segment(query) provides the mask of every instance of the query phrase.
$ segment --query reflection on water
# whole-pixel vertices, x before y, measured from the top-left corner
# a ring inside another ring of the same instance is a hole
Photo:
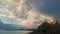
[[[12,31],[0,30],[0,34],[27,34],[33,31]]]

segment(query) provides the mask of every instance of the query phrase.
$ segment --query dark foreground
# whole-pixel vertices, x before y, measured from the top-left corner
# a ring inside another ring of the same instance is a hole
[[[37,31],[34,31],[28,34],[60,34],[60,24],[57,20],[56,23],[53,24],[53,22],[51,23],[45,22],[40,25],[37,29]]]

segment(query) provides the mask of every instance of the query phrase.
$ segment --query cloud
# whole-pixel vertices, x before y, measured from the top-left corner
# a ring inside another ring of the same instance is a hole
[[[44,3],[44,1],[40,0],[2,0],[4,1],[1,0],[0,3],[1,4],[0,7],[0,13],[1,15],[0,16],[7,16],[11,18],[15,18],[20,24],[21,25],[22,25],[32,28],[30,27],[34,26],[35,22],[40,23],[44,21],[46,19],[48,19],[48,23],[49,22],[53,21],[53,17],[51,15],[51,17],[43,13],[41,9],[43,7]],[[38,24],[37,23],[37,25],[38,25]],[[35,26],[36,26],[36,25],[35,24]]]

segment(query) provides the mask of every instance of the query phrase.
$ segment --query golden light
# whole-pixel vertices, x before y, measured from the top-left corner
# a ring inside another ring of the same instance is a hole
[[[41,14],[41,16],[40,16],[43,22],[45,18],[46,20],[47,18],[47,22],[50,23],[54,21],[54,18],[50,16],[48,16]]]
[[[7,16],[11,18],[15,18],[19,22],[19,24],[21,24],[28,27],[30,27],[31,29],[32,25],[34,25],[34,23],[33,22],[35,22],[36,20],[44,21],[46,18],[48,23],[50,23],[54,21],[54,18],[50,16],[44,14],[42,14],[42,11],[38,11],[34,3],[31,3],[31,6],[29,6],[29,3],[27,3],[28,0],[20,0],[20,2],[18,3],[13,0],[5,0],[7,3],[6,7],[11,8],[12,9],[13,8],[14,10],[10,11],[7,9],[6,8],[3,8],[4,11],[3,13],[5,14],[0,14],[0,16]],[[28,15],[26,19],[23,18],[20,18],[21,17],[20,15],[24,16],[22,14],[22,12],[25,13],[24,15],[26,14],[28,14]],[[31,9],[29,11],[27,11],[31,7]],[[15,13],[15,9],[17,9]],[[15,7],[15,9],[13,7]],[[6,11],[6,13],[4,13]],[[12,5],[10,6],[10,5]],[[27,4],[26,3],[27,3]],[[4,6],[5,7],[5,6]],[[40,22],[39,22],[40,23]],[[40,24],[39,25],[40,25]]]
[[[16,18],[16,17],[13,12],[9,12],[9,14],[0,14],[0,16],[6,16],[12,18]]]

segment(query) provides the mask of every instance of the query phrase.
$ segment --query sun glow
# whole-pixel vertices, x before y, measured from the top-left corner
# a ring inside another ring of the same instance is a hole
[[[54,22],[54,18],[50,16],[42,15],[41,16],[41,17],[44,22],[44,19],[46,19],[48,23]]]

